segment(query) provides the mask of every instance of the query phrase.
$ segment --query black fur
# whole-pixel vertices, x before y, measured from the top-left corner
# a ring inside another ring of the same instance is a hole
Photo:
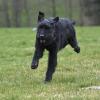
[[[38,22],[37,31],[35,47],[35,51],[32,62],[31,67],[32,69],[36,69],[38,66],[39,60],[43,55],[44,50],[47,49],[49,51],[48,64],[48,69],[47,69],[45,81],[49,81],[52,80],[52,76],[55,71],[55,69],[57,65],[57,55],[58,51],[65,47],[65,46],[69,44],[73,49],[74,47],[74,51],[78,53],[80,52],[80,47],[78,45],[76,37],[76,33],[74,28],[75,22],[68,19],[60,18],[59,17],[46,19],[44,18],[45,16],[43,12],[39,12],[38,18]]]

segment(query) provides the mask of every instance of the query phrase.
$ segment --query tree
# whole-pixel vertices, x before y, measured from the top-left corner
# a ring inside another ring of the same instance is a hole
[[[68,8],[69,12],[68,10],[69,14],[69,18],[72,19],[73,15],[72,12],[73,14],[72,5],[72,0],[68,0],[68,3],[69,7],[68,5],[69,10]]]
[[[5,25],[8,27],[12,26],[11,25],[9,15],[8,8],[8,4],[6,0],[2,0],[3,8],[4,15],[5,19]]]
[[[27,18],[26,22],[27,20],[27,26],[30,26],[30,21],[31,19],[30,18],[28,5],[28,1],[26,0],[24,0],[24,7],[26,14]]]
[[[21,0],[13,0],[13,13],[15,24],[16,27],[20,27],[20,22],[21,24],[20,19],[21,6]]]
[[[55,17],[56,15],[56,1],[55,0],[51,0],[52,4],[52,16]]]
[[[84,14],[83,1],[84,0],[79,0],[80,10],[79,14],[80,12],[80,25],[83,26],[84,22],[83,20]]]
[[[86,23],[89,24],[96,25],[100,25],[100,0],[85,0],[84,4],[85,8],[85,18],[86,16],[85,20],[86,18]]]

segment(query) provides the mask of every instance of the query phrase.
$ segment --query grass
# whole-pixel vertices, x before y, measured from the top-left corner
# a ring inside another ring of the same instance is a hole
[[[100,27],[76,27],[77,33],[78,40],[81,48],[81,53],[79,54],[74,53],[74,52],[70,46],[68,46],[60,52],[59,51],[58,58],[58,65],[55,74],[54,74],[52,82],[45,85],[43,81],[44,79],[47,67],[47,56],[48,52],[46,51],[43,58],[40,61],[39,66],[37,70],[31,70],[30,66],[34,50],[35,34],[36,36],[36,34],[32,32],[32,29],[26,28],[1,28],[0,31],[0,100],[99,100],[100,98],[100,90],[90,89],[85,89],[86,87],[91,86],[100,86]]]

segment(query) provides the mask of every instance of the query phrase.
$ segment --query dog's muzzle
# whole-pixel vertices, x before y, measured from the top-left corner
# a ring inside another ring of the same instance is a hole
[[[56,39],[54,36],[50,35],[48,35],[48,37],[41,34],[42,35],[39,35],[38,39],[40,43],[46,46],[47,45],[49,45],[55,41]]]
[[[39,39],[40,43],[44,44],[46,42],[45,37],[42,33],[39,37]]]

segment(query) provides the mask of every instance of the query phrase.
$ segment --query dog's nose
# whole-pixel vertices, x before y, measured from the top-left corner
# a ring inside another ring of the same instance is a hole
[[[44,37],[44,35],[42,34],[40,34],[40,37]]]
[[[45,39],[45,37],[42,33],[40,36],[40,39]]]

